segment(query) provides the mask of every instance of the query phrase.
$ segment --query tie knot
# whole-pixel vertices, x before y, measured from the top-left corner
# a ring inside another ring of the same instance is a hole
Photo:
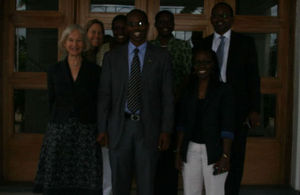
[[[225,38],[225,36],[220,36],[221,41],[223,41]]]
[[[138,54],[139,50],[140,49],[136,48],[134,50],[134,54]]]

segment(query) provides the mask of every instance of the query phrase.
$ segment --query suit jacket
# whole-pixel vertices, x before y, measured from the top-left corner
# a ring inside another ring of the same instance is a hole
[[[232,31],[231,36],[227,64],[227,71],[226,73],[227,81],[233,88],[236,101],[237,115],[237,122],[241,125],[245,120],[248,115],[252,110],[259,113],[260,109],[260,80],[258,71],[257,56],[254,42],[252,38],[248,37],[236,32]],[[203,43],[206,48],[212,48],[213,34],[205,38]]]
[[[69,117],[76,117],[83,123],[95,123],[96,121],[97,109],[96,111],[97,99],[97,92],[100,74],[100,69],[97,65],[89,63],[84,60],[78,74],[77,80],[74,83],[73,81],[67,60],[67,58],[61,61],[56,64],[49,67],[48,74],[48,91],[50,110],[50,121],[59,122],[63,122]]]
[[[233,95],[233,91],[230,85],[222,83],[215,87],[208,88],[206,97],[204,100],[203,109],[199,112],[201,112],[201,118],[196,118],[197,114],[198,88],[198,79],[193,79],[188,86],[187,90],[182,99],[180,103],[180,107],[178,121],[179,121],[177,125],[183,129],[184,134],[181,151],[181,156],[183,161],[186,161],[186,157],[188,148],[189,141],[191,141],[193,136],[192,132],[194,128],[198,127],[200,121],[202,133],[204,134],[203,139],[205,143],[207,151],[208,160],[208,164],[217,162],[220,158],[223,152],[223,139],[224,135],[228,134],[232,135],[235,128],[235,101]]]
[[[147,45],[142,72],[142,106],[140,114],[143,127],[143,133],[146,146],[152,148],[152,149],[157,147],[158,139],[161,132],[172,132],[174,114],[172,82],[172,72],[171,59],[166,51],[149,43]],[[121,138],[124,129],[125,111],[125,104],[127,95],[128,87],[128,43],[106,53],[104,57],[99,91],[98,110],[98,132],[108,132],[110,148],[115,148]]]

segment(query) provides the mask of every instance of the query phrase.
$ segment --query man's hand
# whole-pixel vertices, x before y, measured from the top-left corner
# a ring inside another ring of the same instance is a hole
[[[102,133],[99,133],[97,137],[97,140],[96,141],[102,146],[108,146],[108,136],[106,132]]]
[[[255,112],[250,112],[248,116],[248,119],[251,126],[251,128],[255,128],[259,126],[260,124],[260,118],[259,113]]]
[[[159,137],[158,148],[160,151],[164,151],[168,149],[170,142],[170,134],[165,132],[162,132]]]

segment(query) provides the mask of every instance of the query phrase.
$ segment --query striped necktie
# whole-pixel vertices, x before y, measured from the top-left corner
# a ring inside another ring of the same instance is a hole
[[[218,47],[216,52],[218,59],[219,66],[220,70],[221,70],[223,63],[223,59],[224,55],[223,57],[224,52],[225,38],[224,36],[220,36],[219,38],[221,39],[220,42],[220,43]]]
[[[140,61],[138,55],[139,50],[136,47],[134,51],[134,56],[131,64],[131,68],[129,81],[128,86],[128,94],[127,98],[128,108],[130,112],[134,114],[135,113],[141,108],[141,80]]]

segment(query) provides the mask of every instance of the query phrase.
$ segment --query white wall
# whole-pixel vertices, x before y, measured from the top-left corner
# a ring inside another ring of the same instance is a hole
[[[300,77],[300,24],[300,0],[297,0],[296,11],[295,44],[295,54],[294,75],[294,102],[293,123],[293,133],[292,156],[291,177],[291,183],[292,187],[298,191],[300,191]]]

